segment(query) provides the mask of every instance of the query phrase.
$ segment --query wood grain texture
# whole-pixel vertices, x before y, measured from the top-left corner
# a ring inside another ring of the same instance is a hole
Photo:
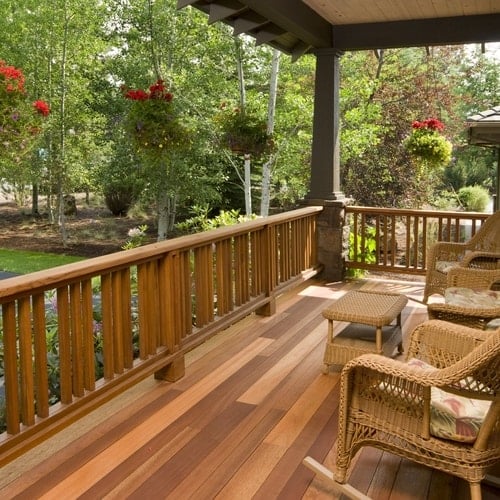
[[[325,376],[321,371],[327,323],[320,313],[344,289],[367,288],[398,288],[409,294],[421,294],[422,284],[401,284],[360,280],[343,284],[306,283],[279,298],[274,317],[249,316],[197,348],[186,357],[186,376],[174,384],[150,379],[123,394],[120,401],[113,401],[0,470],[0,498],[92,499],[209,498],[228,499],[329,499],[342,497],[301,463],[308,454],[329,468],[334,468],[337,430],[340,374],[334,371]],[[462,481],[371,448],[364,448],[357,456],[349,483],[372,498],[437,498],[441,500],[467,497],[468,486]],[[410,300],[402,315],[404,337],[417,324],[426,319],[425,307]],[[483,500],[493,499],[499,491],[483,485]]]

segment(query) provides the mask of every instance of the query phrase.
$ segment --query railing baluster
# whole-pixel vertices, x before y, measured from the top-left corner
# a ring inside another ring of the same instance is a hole
[[[59,353],[60,385],[60,396],[62,404],[70,404],[72,401],[72,376],[71,371],[72,369],[71,354],[70,321],[69,316],[69,299],[67,286],[57,288],[57,305],[58,327]]]
[[[18,371],[17,329],[16,318],[16,302],[14,301],[2,305],[3,333],[4,359],[4,378],[6,405],[6,425],[8,433],[13,435],[20,433],[20,401]]]
[[[37,382],[35,388],[36,411],[39,417],[44,418],[49,415],[49,406],[48,395],[49,397],[47,366],[47,345],[46,332],[45,309],[45,298],[43,293],[39,293],[34,295],[32,299],[33,317],[33,329],[35,365],[35,379]]]
[[[34,391],[32,347],[31,339],[32,335],[31,313],[30,298],[21,298],[18,302],[18,316],[19,338],[19,362],[21,397],[21,420],[24,425],[33,425],[35,416],[34,407],[34,402],[35,398]]]
[[[71,343],[72,380],[72,391],[74,396],[78,397],[82,397],[84,393],[83,366],[83,354],[82,321],[80,283],[72,283],[69,288],[70,298],[70,321]]]
[[[113,341],[112,337],[113,333],[112,286],[110,274],[103,274],[101,277],[101,304],[102,326],[102,336],[104,375],[105,380],[110,380],[114,378],[114,366]],[[141,359],[143,359],[144,351],[140,348]]]
[[[121,305],[122,281],[120,272],[113,272],[111,276],[112,298],[113,320],[113,369],[115,374],[119,374],[123,373],[125,364],[124,359],[124,349],[125,349],[123,336],[124,326]]]
[[[95,370],[94,325],[93,308],[92,283],[90,279],[82,280],[82,316],[83,338],[83,370],[84,388],[88,391],[93,391],[95,388]]]

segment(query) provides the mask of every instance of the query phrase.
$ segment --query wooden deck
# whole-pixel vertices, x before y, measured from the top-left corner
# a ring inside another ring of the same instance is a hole
[[[320,312],[349,288],[385,288],[420,299],[423,291],[422,282],[358,280],[339,284],[325,284],[309,281],[293,292],[280,297],[274,317],[250,316],[191,352],[187,358],[186,376],[176,383],[147,380],[4,467],[0,471],[0,498],[97,499],[105,498],[242,499],[325,499],[338,498],[331,488],[302,465],[303,458],[308,455],[333,468],[337,425],[339,374],[333,370],[326,376],[321,371],[327,325]],[[370,448],[365,448],[359,455],[349,483],[374,499],[468,499],[468,485],[463,481]],[[406,337],[413,327],[426,319],[426,307],[411,299],[403,312],[403,332]],[[484,484],[483,500],[498,498],[500,491]]]

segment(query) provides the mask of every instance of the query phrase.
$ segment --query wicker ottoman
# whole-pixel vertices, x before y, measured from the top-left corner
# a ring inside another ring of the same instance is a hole
[[[324,356],[324,372],[328,373],[330,365],[342,365],[353,358],[366,353],[376,353],[391,356],[397,347],[398,352],[402,352],[401,312],[406,305],[408,300],[405,296],[394,293],[384,293],[369,291],[350,291],[322,312],[323,316],[328,320],[328,336]],[[335,335],[333,334],[333,320],[353,323]]]

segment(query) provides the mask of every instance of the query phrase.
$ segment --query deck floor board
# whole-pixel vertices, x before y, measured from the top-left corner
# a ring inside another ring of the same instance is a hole
[[[335,461],[340,379],[339,371],[321,372],[327,325],[320,312],[332,301],[351,289],[387,289],[418,298],[422,295],[423,284],[369,280],[357,280],[344,283],[327,284],[311,281],[279,297],[276,315],[270,317],[250,316],[215,336],[186,356],[186,376],[174,384],[148,379],[2,468],[0,472],[0,498],[95,499],[138,499],[161,498],[186,499],[320,499],[343,498],[301,464],[308,454],[332,469]],[[441,500],[468,498],[468,487],[465,482],[372,448],[365,448],[357,455],[349,483],[375,499],[404,499],[435,498]],[[405,346],[410,331],[427,317],[426,307],[410,299],[402,315]],[[483,485],[483,500],[498,498],[499,490]]]

